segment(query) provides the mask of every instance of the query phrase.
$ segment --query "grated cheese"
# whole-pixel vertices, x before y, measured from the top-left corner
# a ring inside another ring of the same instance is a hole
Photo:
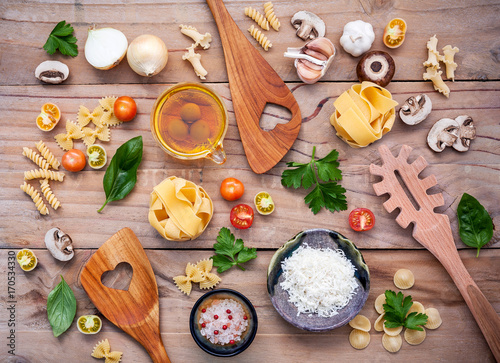
[[[289,295],[288,301],[294,304],[298,310],[297,316],[301,313],[317,314],[321,317],[331,317],[338,314],[338,311],[348,304],[358,286],[355,276],[355,267],[345,256],[343,250],[321,249],[314,249],[304,244],[296,250],[293,254],[282,262],[282,267],[284,280],[280,285]]]

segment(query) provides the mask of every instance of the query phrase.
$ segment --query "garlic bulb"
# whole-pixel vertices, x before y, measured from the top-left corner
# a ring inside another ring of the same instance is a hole
[[[107,28],[95,29],[95,25],[88,30],[88,36],[85,45],[85,56],[88,62],[94,67],[98,69],[107,70],[112,68],[118,65],[125,55],[127,50],[128,42],[126,36],[120,31],[113,28]]]
[[[157,74],[166,66],[168,59],[168,50],[164,42],[158,37],[153,35],[145,34],[134,39],[129,46],[127,53],[127,60],[131,68],[139,75],[150,77]]]

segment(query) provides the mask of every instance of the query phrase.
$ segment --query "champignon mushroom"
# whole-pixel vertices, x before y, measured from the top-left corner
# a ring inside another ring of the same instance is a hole
[[[433,151],[438,152],[443,151],[446,146],[452,146],[457,139],[459,135],[459,129],[460,127],[457,121],[449,118],[443,118],[435,123],[429,132],[427,138],[427,142],[429,146]]]
[[[69,68],[64,63],[57,61],[44,61],[36,68],[35,73],[35,77],[40,80],[46,83],[57,84],[61,83],[67,79],[69,75]]]
[[[393,77],[395,72],[395,63],[392,57],[388,53],[381,51],[372,51],[365,54],[358,63],[356,70],[358,78],[360,82],[367,81],[373,82],[382,87],[384,87],[389,84]]]
[[[452,145],[455,150],[462,152],[468,151],[470,144],[471,140],[476,138],[476,130],[471,117],[466,115],[461,115],[454,119],[459,124],[459,130],[458,137]]]
[[[69,235],[64,233],[61,229],[57,228],[52,228],[46,233],[45,238],[45,243],[47,248],[55,259],[62,261],[68,261],[72,259],[74,255],[74,252],[72,244],[72,240]]]
[[[399,111],[399,116],[403,122],[409,125],[415,125],[425,120],[430,113],[432,109],[432,101],[426,94],[421,94],[416,96],[412,96],[407,99]]]
[[[311,39],[318,37],[324,37],[326,29],[326,26],[323,20],[315,14],[307,11],[300,11],[295,13],[291,20],[292,25],[297,29],[296,35],[300,38],[304,40]]]

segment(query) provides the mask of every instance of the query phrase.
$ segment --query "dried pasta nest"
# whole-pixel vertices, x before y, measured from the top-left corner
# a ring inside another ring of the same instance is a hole
[[[350,334],[349,337],[349,341],[352,347],[356,349],[363,349],[365,348],[369,345],[370,341],[370,335],[368,332],[357,329],[353,329]]]
[[[388,351],[392,353],[398,352],[401,348],[402,344],[402,339],[400,335],[393,336],[386,334],[384,334],[382,338],[382,343],[384,348]]]
[[[383,293],[378,296],[375,301],[375,309],[379,314],[383,314],[384,312],[383,304],[387,303],[386,302],[385,294]]]
[[[405,329],[404,336],[405,339],[408,344],[413,345],[418,345],[422,343],[425,339],[426,337],[426,329],[425,331],[424,327],[422,331],[411,329]]]
[[[380,332],[384,331],[385,313],[385,312],[379,316],[376,320],[374,324],[374,329],[379,332]]]
[[[352,328],[367,332],[369,332],[371,328],[371,323],[369,319],[365,316],[360,314],[357,314],[349,323],[349,324]]]
[[[417,312],[417,314],[419,313],[424,314],[425,312],[425,310],[424,305],[417,301],[414,301],[413,304],[409,310],[407,314],[407,317],[410,313],[415,312]]]
[[[407,289],[411,288],[414,284],[415,281],[413,273],[410,270],[406,269],[400,269],[395,273],[394,278],[394,285],[400,289]]]
[[[436,329],[442,324],[442,320],[440,316],[440,314],[438,310],[434,308],[426,308],[425,313],[428,317],[427,324],[424,326],[428,329]]]
[[[389,328],[384,325],[383,326],[383,331],[384,331],[386,335],[392,336],[396,336],[400,334],[403,328],[404,327],[400,326],[395,328]]]

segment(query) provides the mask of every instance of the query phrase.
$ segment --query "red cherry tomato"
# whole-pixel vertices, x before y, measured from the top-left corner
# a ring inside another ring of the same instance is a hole
[[[232,225],[237,228],[242,229],[247,229],[252,225],[254,217],[254,213],[253,209],[249,206],[245,204],[239,204],[232,209],[230,213],[230,220]]]
[[[72,149],[63,154],[61,165],[67,170],[72,172],[76,172],[81,171],[85,167],[86,163],[86,159],[85,154],[80,150],[76,149]]]
[[[373,213],[369,209],[363,208],[358,208],[351,211],[349,215],[349,224],[352,229],[356,231],[365,231],[369,230],[374,227],[375,222],[375,218]]]
[[[242,182],[237,179],[233,178],[226,178],[221,182],[220,192],[223,198],[229,201],[233,201],[239,199],[243,195],[244,191],[244,186]]]
[[[125,122],[131,121],[136,115],[137,111],[137,106],[135,102],[131,97],[125,96],[121,96],[115,101],[114,106],[114,114],[120,121]]]

